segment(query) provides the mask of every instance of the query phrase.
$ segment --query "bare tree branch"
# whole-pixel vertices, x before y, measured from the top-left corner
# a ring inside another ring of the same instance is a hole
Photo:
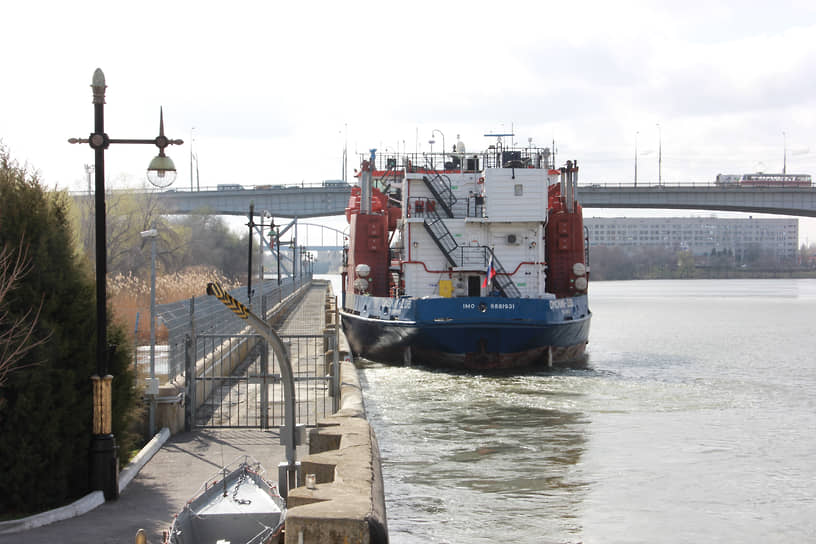
[[[21,239],[20,249],[15,258],[8,244],[0,252],[0,386],[4,385],[8,376],[13,371],[37,364],[31,363],[24,365],[18,364],[26,353],[45,342],[49,336],[33,341],[32,340],[44,301],[44,294],[34,314],[32,307],[24,315],[12,320],[4,302],[7,296],[15,286],[31,269],[27,246]]]

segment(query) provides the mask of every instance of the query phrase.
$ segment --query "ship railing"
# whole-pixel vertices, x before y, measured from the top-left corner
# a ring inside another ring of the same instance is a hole
[[[374,179],[374,186],[386,193],[392,185],[397,184],[402,181],[402,171],[396,167],[397,166],[390,161],[386,165],[386,171],[378,171],[378,175]]]
[[[390,171],[416,173],[430,173],[434,171],[441,173],[477,172],[485,168],[509,167],[522,168],[553,168],[553,158],[548,148],[532,147],[504,147],[500,145],[492,145],[487,150],[478,152],[455,152],[449,151],[435,152],[398,153],[388,150],[376,155],[374,167],[376,171],[383,172]],[[371,159],[368,154],[360,154],[360,161]]]
[[[495,255],[492,249],[488,248],[489,253],[492,257],[493,268],[495,269],[496,274],[493,278],[492,281],[502,296],[512,298],[519,298],[521,294],[518,288],[499,260]]]
[[[487,266],[489,257],[489,249],[484,246],[460,246],[457,248],[459,268],[474,270],[485,270]]]

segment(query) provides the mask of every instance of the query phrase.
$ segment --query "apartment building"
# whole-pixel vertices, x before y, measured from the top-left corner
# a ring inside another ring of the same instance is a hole
[[[590,247],[599,246],[618,246],[631,249],[640,248],[664,248],[676,251],[689,251],[696,255],[710,255],[714,250],[718,253],[729,250],[739,262],[748,254],[759,252],[774,255],[778,261],[795,260],[798,251],[799,225],[797,218],[723,218],[701,217],[675,218],[585,218],[584,222],[589,232]]]

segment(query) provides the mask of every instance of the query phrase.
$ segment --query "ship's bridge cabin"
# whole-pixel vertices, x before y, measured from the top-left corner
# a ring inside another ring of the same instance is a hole
[[[371,168],[373,186],[386,194],[391,205],[401,206],[401,216],[391,237],[389,269],[390,296],[406,294],[416,297],[469,297],[495,295],[517,298],[551,298],[582,294],[586,289],[586,246],[580,210],[573,197],[578,166],[555,169],[549,148],[505,148],[500,143],[480,153],[469,153],[458,142],[449,153],[379,154]],[[550,263],[568,263],[563,271],[557,271]]]

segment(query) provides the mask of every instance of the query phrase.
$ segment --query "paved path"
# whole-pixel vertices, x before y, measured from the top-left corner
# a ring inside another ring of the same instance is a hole
[[[279,443],[278,428],[267,431],[256,429],[200,429],[172,436],[125,489],[118,500],[106,503],[82,516],[24,532],[0,536],[0,543],[51,544],[133,544],[137,529],[146,529],[149,544],[162,543],[162,532],[168,530],[173,518],[196,493],[202,484],[216,474],[222,466],[248,453],[265,467],[268,479],[277,480],[277,465],[285,459],[285,449]],[[298,308],[288,318],[282,329],[285,334],[322,333],[324,286],[315,286],[308,292]],[[299,446],[298,459],[306,455],[307,446]],[[315,316],[319,321],[312,321]]]

